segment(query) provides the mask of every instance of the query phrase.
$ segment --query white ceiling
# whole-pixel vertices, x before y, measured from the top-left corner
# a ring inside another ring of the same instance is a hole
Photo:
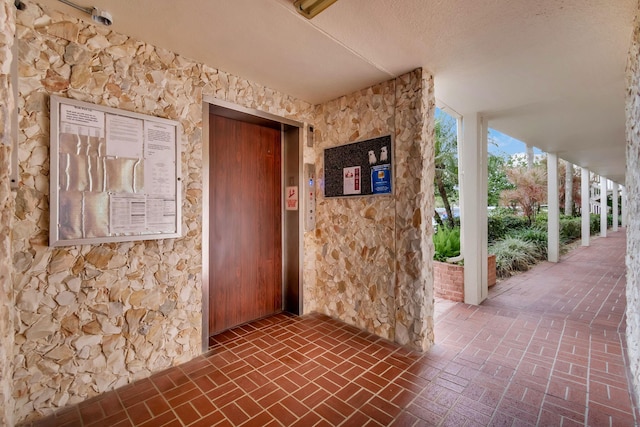
[[[437,99],[462,115],[480,113],[489,118],[491,127],[624,184],[625,154],[625,67],[637,0],[340,0],[309,22],[294,11],[291,0],[77,0],[84,6],[96,6],[111,12],[114,21],[113,30],[129,35],[313,103],[320,103],[388,79],[421,66],[434,73]],[[41,4],[81,17],[81,13],[55,0],[40,0]]]

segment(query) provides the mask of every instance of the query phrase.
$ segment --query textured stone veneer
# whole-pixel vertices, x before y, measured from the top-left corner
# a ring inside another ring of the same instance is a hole
[[[324,198],[321,189],[318,193],[316,242],[318,246],[316,256],[316,287],[313,291],[317,310],[391,340],[420,349],[427,349],[433,342],[432,314],[433,304],[431,259],[433,254],[430,221],[426,216],[433,208],[433,119],[434,108],[432,77],[420,69],[400,77],[319,106],[316,122],[317,155],[315,164],[322,168],[324,148],[388,134],[393,135],[395,165],[394,196],[380,196],[337,198]]]
[[[10,240],[14,208],[13,195],[11,194],[9,173],[13,130],[11,126],[11,115],[15,106],[13,92],[10,83],[10,73],[12,57],[11,50],[15,29],[15,8],[12,1],[0,0],[0,97],[1,101],[0,106],[0,426],[13,426],[14,414],[14,403],[12,395],[13,384],[14,324],[13,294],[12,283],[12,257]]]
[[[195,357],[201,351],[202,195],[202,143],[203,94],[317,126],[315,148],[304,147],[303,157],[321,173],[322,148],[382,134],[393,134],[395,145],[395,197],[325,200],[318,196],[318,230],[304,235],[304,312],[319,310],[416,349],[426,349],[433,341],[432,251],[429,212],[433,211],[433,79],[422,69],[318,107],[148,44],[56,12],[45,11],[34,2],[26,1],[26,10],[17,13],[20,76],[19,191],[3,207],[0,186],[0,212],[3,228],[13,219],[11,243],[16,314],[14,366],[0,364],[1,369],[14,372],[13,393],[16,403],[15,420],[31,419]],[[48,244],[49,140],[49,95],[53,94],[180,121],[182,133],[183,238],[165,240],[49,248]],[[6,304],[0,314],[11,313]]]
[[[640,398],[640,6],[637,11],[627,67],[626,132],[627,136],[626,167],[627,211],[627,243],[626,260],[627,268],[626,272],[627,286],[627,329],[626,334],[628,350],[628,355],[636,398]]]
[[[432,239],[433,231],[431,223],[432,213],[435,207],[433,186],[435,169],[434,158],[434,122],[435,104],[433,76],[424,70],[417,70],[396,79],[395,149],[396,159],[395,177],[396,181],[396,243],[395,330],[395,342],[425,351],[434,343],[433,326],[433,258],[434,252]]]
[[[16,315],[14,393],[18,420],[33,418],[149,375],[153,372],[191,359],[201,352],[201,302],[202,164],[202,98],[207,95],[301,121],[311,121],[314,106],[291,97],[98,26],[94,26],[55,12],[45,12],[35,3],[26,1],[27,9],[17,13],[17,34],[19,39],[20,95],[20,188],[17,192],[12,244],[14,253]],[[103,105],[178,120],[182,130],[183,222],[184,238],[56,248],[48,248],[49,136],[49,94],[55,94]]]

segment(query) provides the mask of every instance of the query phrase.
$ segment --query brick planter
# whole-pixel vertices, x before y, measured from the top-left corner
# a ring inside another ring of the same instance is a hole
[[[497,280],[496,271],[496,255],[489,255],[488,258],[488,287],[491,287],[495,285]]]
[[[434,261],[434,296],[456,302],[464,302],[464,266],[442,262]],[[488,260],[488,286],[490,287],[496,284],[496,259],[495,255],[489,255]]]

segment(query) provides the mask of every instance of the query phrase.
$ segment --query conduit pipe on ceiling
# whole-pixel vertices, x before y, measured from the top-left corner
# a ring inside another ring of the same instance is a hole
[[[69,0],[57,0],[65,4],[90,15],[93,20],[98,23],[108,26],[112,25],[113,21],[111,14],[95,7],[84,7],[77,4]]]
[[[306,18],[311,19],[337,1],[338,0],[294,0],[294,6],[298,12]]]

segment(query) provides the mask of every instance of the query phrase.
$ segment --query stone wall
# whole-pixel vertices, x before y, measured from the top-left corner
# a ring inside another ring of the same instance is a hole
[[[627,268],[626,272],[627,286],[627,329],[626,334],[628,350],[628,355],[636,398],[640,398],[640,125],[640,6],[637,11],[627,67],[627,92],[626,107],[627,139],[626,164],[627,213],[627,241],[626,260]]]
[[[421,349],[429,347],[433,341],[432,314],[433,304],[431,259],[433,253],[429,219],[426,214],[433,209],[433,119],[434,109],[432,77],[420,69],[398,78],[318,106],[316,121],[316,168],[321,171],[323,164],[323,148],[390,134],[394,140],[394,196],[377,196],[325,199],[320,189],[317,200],[316,259],[316,285],[313,298],[317,310],[386,338]]]
[[[397,342],[425,350],[433,341],[432,250],[429,214],[433,209],[433,78],[420,69],[393,80],[316,107],[296,99],[118,33],[43,8],[28,0],[26,10],[18,12],[16,33],[19,40],[20,186],[15,196],[15,209],[0,206],[0,215],[13,214],[12,239],[15,302],[14,393],[17,421],[31,419],[195,357],[201,348],[202,116],[203,95],[316,125],[315,148],[304,148],[305,162],[316,162],[316,171],[322,171],[322,148],[391,133],[395,144],[395,196],[325,200],[318,194],[318,231],[304,235],[304,312],[319,310]],[[183,238],[165,240],[49,248],[48,244],[49,134],[49,95],[53,94],[180,121],[182,134]]]
[[[15,273],[14,284],[16,302],[14,394],[17,420],[30,419],[146,376],[153,372],[191,359],[201,351],[201,330],[202,134],[202,98],[206,95],[300,121],[309,121],[314,116],[312,105],[118,33],[43,8],[32,2],[26,2],[27,9],[17,13],[17,34],[19,39],[20,187],[17,193],[12,243]],[[56,248],[48,248],[49,128],[49,98],[52,94],[180,121],[182,134],[183,238]],[[2,225],[9,209],[4,208]]]
[[[11,115],[15,105],[12,89],[10,85],[10,67],[12,60],[11,50],[15,31],[15,8],[10,0],[0,0],[0,98],[2,102],[0,106],[0,426],[13,426],[14,401],[12,396],[13,386],[14,317],[12,279],[12,257],[10,240],[14,206],[9,177],[12,137]]]
[[[433,186],[435,170],[434,156],[435,144],[434,124],[435,104],[433,75],[420,69],[396,79],[395,149],[396,155],[396,254],[395,261],[397,274],[395,292],[395,342],[425,351],[434,343],[433,323],[434,305],[433,288],[433,270],[432,213],[435,207]]]

